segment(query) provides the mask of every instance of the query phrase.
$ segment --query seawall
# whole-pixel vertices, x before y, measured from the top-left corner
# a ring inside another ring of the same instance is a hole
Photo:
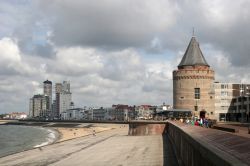
[[[163,139],[169,139],[174,150],[178,161],[179,165],[192,166],[243,166],[250,165],[249,160],[250,156],[249,151],[250,144],[250,140],[246,138],[241,137],[231,134],[227,132],[195,126],[188,125],[181,123],[168,121],[160,124],[138,123],[134,122],[129,124],[129,135],[155,135],[159,134],[163,135]]]

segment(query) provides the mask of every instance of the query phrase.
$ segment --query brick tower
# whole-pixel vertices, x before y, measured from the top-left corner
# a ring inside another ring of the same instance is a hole
[[[194,36],[193,36],[179,65],[178,66],[178,70],[173,70],[173,107],[176,109],[187,109],[191,110],[193,115],[199,118],[205,118],[203,117],[214,118],[214,92],[213,88],[214,76],[214,71],[210,67],[206,61],[200,49],[199,44]]]

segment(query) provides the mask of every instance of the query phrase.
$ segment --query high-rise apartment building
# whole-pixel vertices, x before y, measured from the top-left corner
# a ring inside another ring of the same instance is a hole
[[[52,108],[52,82],[48,80],[47,80],[43,82],[44,87],[43,91],[44,89],[44,95],[49,97],[49,109],[51,112]]]
[[[44,95],[35,95],[30,99],[29,112],[29,117],[43,117],[47,116],[47,115],[49,108],[49,97]]]
[[[193,116],[200,118],[208,117],[209,118],[214,118],[214,92],[213,88],[214,76],[214,71],[210,67],[206,61],[200,49],[199,44],[194,36],[193,36],[179,65],[178,64],[178,69],[173,71],[173,107],[176,109],[187,109],[192,111]]]
[[[55,89],[56,95],[56,107],[55,105],[56,111],[56,116],[59,117],[60,117],[60,114],[68,109],[70,109],[70,105],[72,100],[70,89],[70,83],[67,81],[63,81],[63,83],[56,83]]]
[[[60,83],[56,83],[55,88],[55,94],[56,92],[55,97],[56,95],[55,108],[56,108],[55,111],[56,109],[55,116],[55,117],[59,118],[60,112],[60,94],[62,91],[62,84]]]

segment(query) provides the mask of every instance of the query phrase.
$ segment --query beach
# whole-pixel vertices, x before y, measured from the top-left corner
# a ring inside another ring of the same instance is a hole
[[[90,135],[97,134],[101,132],[118,128],[118,126],[113,125],[106,126],[102,126],[94,125],[90,127],[72,127],[68,128],[62,127],[55,127],[51,129],[58,131],[59,135],[59,137],[57,141],[55,142],[60,142],[73,139],[76,138],[85,136]]]
[[[24,122],[16,120],[0,120],[0,125],[11,125],[26,126],[41,127],[47,130],[49,130],[53,131],[54,137],[54,141],[50,142],[49,144],[68,140],[89,135],[97,134],[101,132],[118,128],[120,128],[124,125],[105,124],[104,122],[103,124],[97,123],[78,123],[70,122],[66,123],[62,122],[32,122],[28,121]],[[42,144],[41,146],[48,145],[46,144]]]

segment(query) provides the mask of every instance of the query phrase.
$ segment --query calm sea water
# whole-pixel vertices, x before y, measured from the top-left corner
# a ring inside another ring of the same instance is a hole
[[[10,154],[33,148],[43,146],[52,143],[57,139],[57,135],[59,135],[53,130],[47,129],[39,127],[24,126],[12,125],[0,125],[0,157]]]

